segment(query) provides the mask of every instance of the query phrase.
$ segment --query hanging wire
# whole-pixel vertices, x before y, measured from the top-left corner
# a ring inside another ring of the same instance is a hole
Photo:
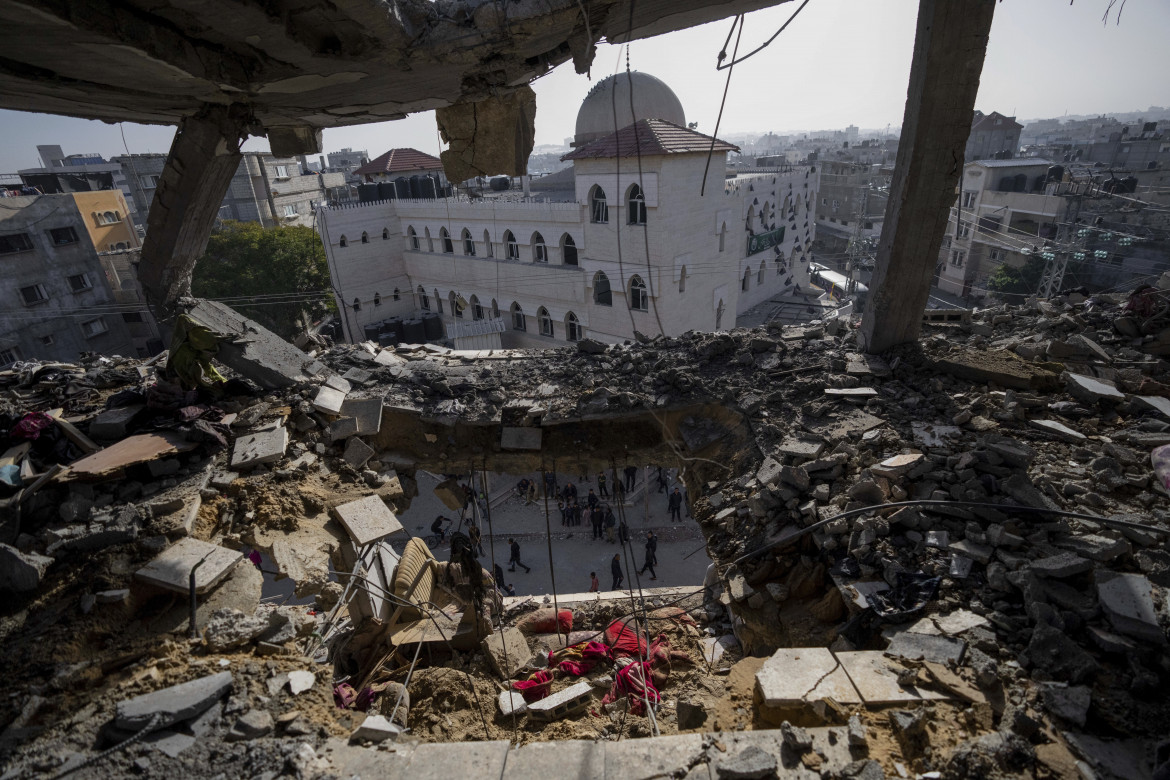
[[[726,41],[723,48],[718,55],[717,70],[731,69],[735,65],[746,60],[769,46],[788,26],[796,17],[808,4],[810,0],[805,0],[781,27],[766,41],[754,50],[740,58],[737,59],[734,54],[731,62],[726,64],[721,63],[726,56]]]
[[[712,135],[699,196],[705,195],[705,187],[721,121],[725,106],[726,100],[733,71],[733,67],[729,67],[716,124]],[[737,21],[733,21],[733,31],[738,22],[738,30],[732,56],[734,61],[737,54],[744,23],[744,15],[738,15]],[[720,60],[725,56],[726,43],[723,49],[720,53]]]

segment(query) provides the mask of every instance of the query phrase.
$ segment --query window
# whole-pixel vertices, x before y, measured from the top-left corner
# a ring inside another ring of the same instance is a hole
[[[548,259],[547,248],[541,233],[535,233],[532,238],[533,256],[533,261],[539,263],[547,263]]]
[[[605,273],[600,271],[595,274],[593,282],[593,298],[595,305],[612,306],[612,293],[609,280]]]
[[[544,307],[540,307],[537,313],[540,332],[541,336],[554,337],[553,322],[548,312]]]
[[[519,246],[514,236],[511,231],[505,231],[504,238],[507,259],[512,260],[519,260]]]
[[[141,312],[129,312],[121,314],[124,322],[130,324],[143,323],[144,319]]]
[[[484,319],[484,311],[483,307],[479,301],[477,296],[473,295],[470,300],[472,310],[473,320],[479,321]]]
[[[428,247],[427,251],[433,253],[434,249],[433,240],[428,227],[424,228],[424,232]]]
[[[448,254],[453,254],[453,242],[447,229],[445,227],[440,229],[440,237],[442,252]]]
[[[390,234],[388,228],[384,228],[382,232],[382,239],[384,240],[388,240],[390,236]]]
[[[475,244],[468,229],[464,229],[462,232],[462,239],[465,256],[476,256]]]
[[[128,245],[124,242],[117,242],[114,246],[114,251],[124,251],[128,249]]]
[[[973,208],[975,204],[976,192],[972,191],[964,191],[962,197],[962,208]]]
[[[361,235],[361,243],[365,244],[369,244],[369,238],[367,232],[363,231]]]
[[[596,223],[608,223],[608,207],[605,193],[599,186],[595,185],[590,192],[591,216],[591,222]]]
[[[430,311],[430,306],[429,299],[424,288],[420,285],[417,291],[419,308],[423,310]]]
[[[635,276],[631,279],[630,286],[630,307],[635,310],[642,311],[648,311],[648,298],[646,286],[640,276]]]
[[[87,338],[91,338],[106,333],[108,328],[103,318],[99,318],[81,323],[83,335]]]
[[[754,232],[754,228],[756,216],[754,205],[749,207],[746,219],[746,229],[750,232]]]
[[[16,234],[0,235],[0,254],[4,254],[30,251],[33,249],[33,245],[28,234],[24,233],[18,233]]]
[[[53,335],[45,335],[40,338],[41,344],[45,346],[51,346],[55,343],[55,339]]]
[[[275,174],[276,178],[288,178],[288,169],[286,165],[276,165],[275,168]]]
[[[741,286],[741,290],[745,292],[749,291],[750,287],[751,273],[751,269],[749,268],[745,270]]]
[[[526,322],[524,313],[518,303],[514,302],[511,306],[512,326],[514,330],[521,331],[526,331]]]
[[[420,250],[420,245],[419,238],[413,226],[409,226],[407,233],[409,245],[409,249],[416,251]]]
[[[679,280],[679,286],[678,290],[680,294],[685,292],[686,278],[687,273],[686,266],[683,266],[680,271]]]
[[[20,358],[19,350],[15,347],[10,347],[12,348],[0,349],[0,367],[6,367],[18,361]]]
[[[497,302],[494,298],[491,303],[491,310],[493,319],[500,319],[500,311]]]
[[[954,249],[951,254],[950,264],[957,268],[963,268],[965,261],[965,253]]]
[[[757,284],[761,286],[764,282],[766,269],[766,262],[762,261],[757,275]]]
[[[989,260],[994,263],[1000,263],[1004,262],[1005,258],[1005,254],[1002,250],[996,249],[991,249],[989,256]]]
[[[782,257],[777,257],[774,262],[775,266],[775,272],[777,276],[781,276],[785,273],[785,268]]]
[[[727,230],[726,224],[723,224],[720,229],[718,236],[718,251],[723,252],[725,248],[725,238]]]
[[[566,339],[571,342],[575,342],[581,340],[582,336],[582,330],[578,318],[573,312],[569,312],[566,316],[565,322],[566,330]]]
[[[488,230],[484,230],[485,255],[490,258],[494,258],[494,247]]]
[[[116,212],[107,211],[100,214],[95,214],[95,221],[98,226],[114,224],[120,221]]]
[[[443,314],[443,304],[442,300],[436,287],[433,291],[435,300],[436,310],[439,315]]]
[[[564,265],[578,266],[578,258],[577,249],[573,240],[569,234],[565,234],[562,239],[562,257]]]
[[[346,248],[348,246],[346,237],[343,234],[339,239],[339,248]]]
[[[73,275],[68,277],[68,282],[73,292],[79,292],[92,289],[92,285],[87,273]]]
[[[20,293],[26,305],[34,305],[46,301],[49,297],[46,288],[41,284],[37,284],[30,286],[21,288]]]
[[[48,231],[51,241],[54,246],[60,246],[72,244],[78,242],[78,237],[73,227],[65,227],[61,228],[55,228]]]
[[[373,299],[374,306],[377,307],[381,305],[381,299],[380,294],[376,292]]]
[[[835,213],[839,211],[840,205],[840,199],[833,199],[831,206],[833,212]]]
[[[970,235],[970,227],[969,223],[961,222],[958,227],[957,233],[959,239],[967,239]]]
[[[283,218],[288,219],[295,218],[298,214],[298,208],[296,204],[285,204],[283,207]]]
[[[356,297],[353,300],[352,308],[354,312],[361,311],[361,305],[360,298]]]
[[[400,289],[396,287],[393,291],[392,298],[393,301],[399,301],[401,296]]]
[[[157,187],[159,177],[156,175],[139,175],[140,186],[145,189],[148,189]]]
[[[715,331],[721,330],[721,323],[725,308],[724,303],[721,299],[717,304],[716,311]]]
[[[627,208],[628,214],[628,223],[631,225],[646,225],[646,208],[644,195],[639,186],[636,184],[631,187],[629,192]]]

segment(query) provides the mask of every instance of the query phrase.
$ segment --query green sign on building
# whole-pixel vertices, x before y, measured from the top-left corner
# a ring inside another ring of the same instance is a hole
[[[748,251],[749,256],[779,245],[783,242],[785,227],[782,226],[774,230],[767,232],[749,236]]]

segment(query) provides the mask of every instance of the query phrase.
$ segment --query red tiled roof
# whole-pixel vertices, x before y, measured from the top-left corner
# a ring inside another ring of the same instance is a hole
[[[660,119],[641,119],[617,132],[589,143],[563,156],[561,161],[598,158],[633,157],[640,153],[644,156],[665,155],[687,153],[707,153],[712,147],[712,137],[697,132]],[[714,138],[714,152],[739,151],[739,147]]]
[[[433,170],[442,168],[442,163],[438,158],[411,148],[390,149],[391,150],[363,165],[354,172],[358,175],[371,175],[412,171],[419,170]]]

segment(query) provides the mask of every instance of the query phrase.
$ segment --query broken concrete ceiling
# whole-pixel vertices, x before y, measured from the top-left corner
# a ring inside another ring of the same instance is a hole
[[[526,83],[573,57],[583,73],[596,41],[638,39],[774,5],[785,0],[629,0],[560,0],[498,3],[490,0],[428,2],[424,0],[241,3],[224,0],[181,0],[73,3],[46,1],[0,3],[0,107],[112,121],[176,124],[205,104],[245,106],[263,129],[343,126],[401,118],[410,113],[475,100]]]

